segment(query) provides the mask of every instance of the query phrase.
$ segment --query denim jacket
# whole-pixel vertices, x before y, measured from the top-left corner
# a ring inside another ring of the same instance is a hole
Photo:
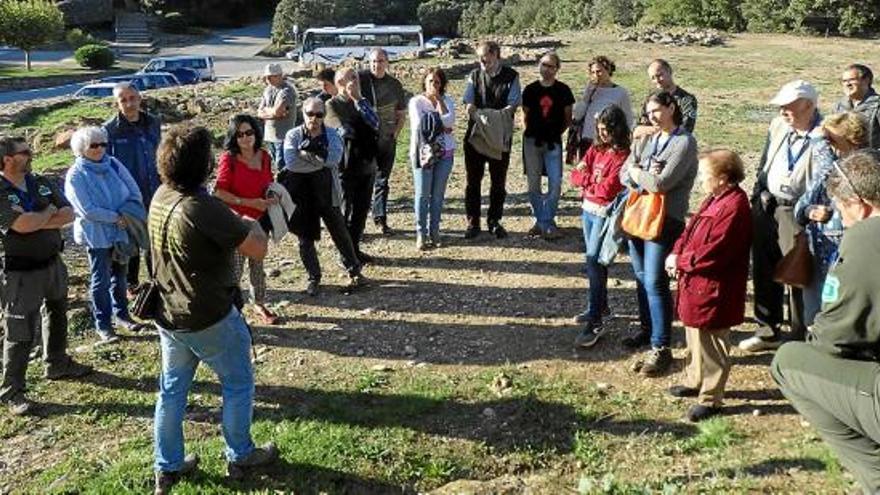
[[[156,153],[159,144],[161,132],[161,125],[158,118],[142,111],[137,122],[131,123],[120,114],[109,120],[103,125],[109,137],[107,153],[121,162],[126,168],[139,187],[145,208],[149,208],[150,200],[159,186],[160,182],[157,170]]]
[[[817,205],[832,206],[825,184],[825,180],[834,167],[834,162],[838,159],[826,139],[816,140],[812,151],[815,164],[811,175],[807,180],[805,193],[799,198],[794,210],[795,217],[799,224],[803,225],[808,236],[810,248],[821,270],[826,273],[831,265],[836,260],[838,250],[843,234],[843,225],[840,211],[833,207],[831,219],[827,222],[822,223],[811,221],[808,217],[811,205]]]

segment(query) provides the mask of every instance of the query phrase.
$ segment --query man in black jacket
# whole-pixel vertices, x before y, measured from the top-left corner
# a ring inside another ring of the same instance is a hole
[[[340,168],[340,175],[343,199],[343,211],[351,238],[361,263],[369,263],[374,259],[361,251],[360,244],[371,205],[373,186],[377,168],[376,159],[378,140],[379,120],[375,111],[366,99],[362,97],[357,74],[352,68],[338,70],[335,78],[338,94],[326,102],[326,110],[325,125],[335,128],[344,141],[344,153]]]

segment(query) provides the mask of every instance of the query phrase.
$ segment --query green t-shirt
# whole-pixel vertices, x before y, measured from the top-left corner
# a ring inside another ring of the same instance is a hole
[[[201,330],[218,322],[230,312],[238,283],[234,275],[233,254],[249,233],[250,227],[218,199],[204,192],[184,195],[162,184],[151,202],[149,217],[149,233],[157,277],[161,291],[161,306],[158,323],[164,328],[185,331]],[[170,210],[183,195],[183,198],[173,211],[167,225],[167,236],[162,249],[162,229]]]

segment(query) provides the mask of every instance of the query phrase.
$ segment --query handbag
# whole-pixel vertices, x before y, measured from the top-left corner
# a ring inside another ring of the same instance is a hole
[[[156,272],[158,263],[154,261],[149,279],[143,283],[137,292],[130,311],[132,315],[142,321],[153,320],[158,316],[160,304],[160,287]],[[181,196],[173,205],[163,223],[162,232],[162,241],[160,245],[159,256],[163,256],[168,226],[172,213],[185,196]]]
[[[663,229],[665,214],[665,195],[661,193],[655,193],[634,190],[630,192],[625,205],[621,221],[621,229],[631,236],[646,240],[653,240],[659,238]]]
[[[778,283],[787,285],[798,288],[803,288],[809,286],[812,281],[813,276],[814,260],[809,248],[808,239],[805,232],[799,232],[795,237],[795,243],[793,248],[787,253],[783,257],[777,264],[774,269],[773,276],[773,280]]]

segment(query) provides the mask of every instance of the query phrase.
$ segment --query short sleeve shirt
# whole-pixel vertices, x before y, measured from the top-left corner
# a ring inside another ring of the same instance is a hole
[[[276,87],[270,84],[265,89],[261,101],[261,107],[268,108],[274,108],[278,105],[279,101],[283,101],[282,105],[287,109],[287,113],[286,117],[275,119],[266,119],[264,129],[264,140],[268,142],[283,142],[286,133],[295,126],[296,113],[296,94],[294,89],[289,84],[285,83],[280,87]]]
[[[401,83],[395,78],[387,74],[381,78],[374,77],[370,72],[361,73],[361,92],[373,106],[376,110],[380,120],[380,134],[384,136],[393,133],[397,123],[397,111],[405,111],[407,103],[405,91]]]
[[[567,85],[559,81],[548,87],[543,86],[538,80],[525,87],[522,98],[523,107],[528,108],[524,136],[534,138],[542,142],[561,143],[561,136],[564,131],[564,111],[566,107],[574,104],[575,100],[571,90]]]
[[[217,174],[215,189],[224,190],[240,198],[250,199],[263,198],[269,185],[273,182],[273,177],[270,158],[267,152],[260,150],[262,164],[260,169],[253,169],[247,163],[243,162],[230,152],[224,152],[220,157]],[[240,215],[253,219],[257,219],[264,215],[262,211],[242,205],[229,205],[233,210]]]
[[[185,195],[164,185],[158,190],[151,204],[149,218],[149,231],[157,277],[161,290],[161,307],[159,322],[164,328],[183,331],[196,331],[211,326],[226,316],[231,309],[238,283],[234,275],[233,256],[236,249],[248,236],[251,227],[220,200],[204,191]],[[163,250],[163,227],[170,211],[166,237]],[[183,197],[172,212],[175,203]]]
[[[12,230],[12,225],[23,212],[41,212],[51,204],[59,209],[70,205],[53,180],[38,175],[28,174],[25,181],[27,191],[20,189],[4,178],[0,177],[0,241],[3,256],[27,258],[36,261],[48,260],[59,253],[63,247],[63,240],[59,229],[43,229],[24,234]]]

